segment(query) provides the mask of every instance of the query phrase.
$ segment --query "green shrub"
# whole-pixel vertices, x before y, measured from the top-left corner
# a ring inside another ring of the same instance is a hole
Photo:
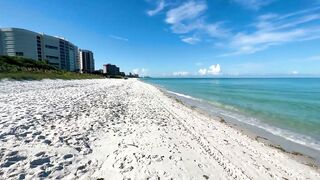
[[[60,70],[48,64],[44,61],[40,61],[19,57],[4,56],[0,56],[0,79],[9,78],[7,79],[23,80],[27,80],[31,79],[35,80],[46,79],[91,79],[104,78],[103,76],[91,74],[83,74],[71,72]]]

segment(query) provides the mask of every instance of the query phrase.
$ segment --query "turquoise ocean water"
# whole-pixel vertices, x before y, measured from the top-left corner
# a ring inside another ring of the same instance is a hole
[[[239,118],[243,122],[260,127],[275,135],[279,135],[287,139],[310,147],[320,151],[320,78],[213,78],[202,79],[194,78],[149,78],[142,81],[156,85],[185,98],[190,98],[209,103],[214,107],[231,113],[234,118]]]

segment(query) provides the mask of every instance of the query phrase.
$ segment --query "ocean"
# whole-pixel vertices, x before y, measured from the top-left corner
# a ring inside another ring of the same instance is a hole
[[[263,129],[268,132],[299,144],[304,145],[313,149],[320,151],[320,78],[147,78],[142,81],[161,87],[165,89],[169,92],[181,97],[191,99],[200,103],[208,103],[212,106],[206,107],[210,110],[237,120]]]

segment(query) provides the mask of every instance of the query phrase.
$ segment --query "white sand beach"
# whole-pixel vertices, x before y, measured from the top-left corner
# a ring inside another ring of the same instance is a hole
[[[185,106],[174,99],[168,97],[158,89],[153,86],[134,79],[123,80],[117,79],[103,79],[99,80],[74,80],[70,81],[58,80],[26,81],[0,81],[0,179],[102,179],[208,179],[320,179],[319,170],[299,162],[277,149],[268,146],[249,137],[238,130],[231,127],[215,118],[211,118]]]

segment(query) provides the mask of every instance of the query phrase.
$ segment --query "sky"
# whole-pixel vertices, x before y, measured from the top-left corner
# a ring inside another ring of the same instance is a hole
[[[122,71],[138,73],[143,76],[164,77],[199,77],[260,75],[265,76],[320,76],[320,0],[106,0],[97,0],[93,1],[85,0],[49,0],[45,1],[37,0],[0,0],[0,28],[9,27],[22,28],[51,35],[63,37],[79,47],[93,51],[95,60],[95,69],[102,69],[103,64],[111,63],[119,66]]]

